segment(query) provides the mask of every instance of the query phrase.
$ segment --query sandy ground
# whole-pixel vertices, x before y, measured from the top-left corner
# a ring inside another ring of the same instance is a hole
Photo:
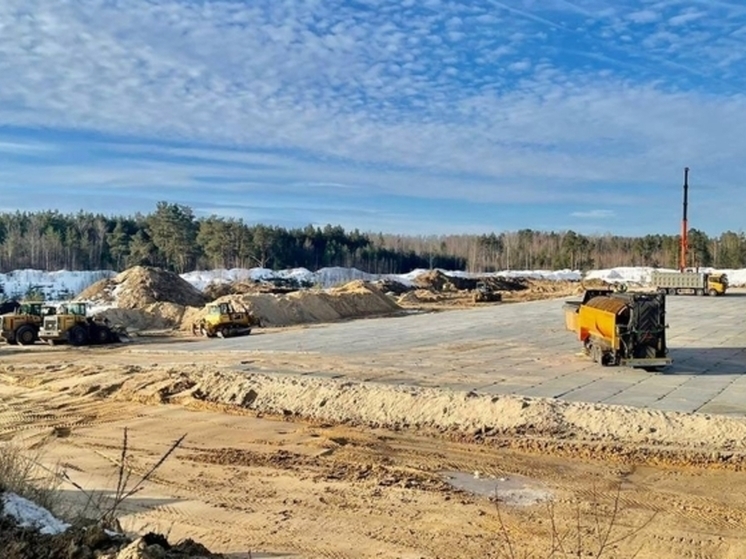
[[[416,558],[509,556],[504,534],[509,534],[517,556],[547,557],[553,531],[564,536],[563,547],[570,557],[579,545],[587,551],[596,552],[610,518],[616,518],[607,541],[614,542],[601,557],[630,557],[640,548],[639,558],[734,558],[746,556],[746,486],[740,454],[731,447],[740,445],[739,419],[712,429],[687,423],[687,414],[654,416],[656,430],[682,433],[682,440],[636,434],[640,418],[623,411],[628,428],[604,439],[604,429],[620,419],[611,408],[567,404],[563,407],[510,397],[491,403],[502,407],[494,430],[443,429],[441,424],[404,425],[395,418],[401,397],[411,397],[410,409],[424,415],[422,401],[406,391],[364,393],[357,387],[278,379],[259,374],[251,381],[232,379],[235,356],[129,354],[126,347],[73,350],[57,348],[13,352],[4,347],[0,376],[0,438],[38,450],[47,464],[59,463],[73,480],[93,492],[112,491],[124,427],[128,427],[132,468],[143,473],[184,433],[188,437],[143,490],[127,502],[122,521],[125,529],[165,531],[171,540],[189,536],[234,558],[268,556],[351,558],[385,557]],[[373,423],[342,424],[335,408],[334,389],[352,399],[343,405],[365,411]],[[450,395],[449,405],[463,416],[471,407],[489,409],[487,402]],[[313,406],[332,411],[304,421],[295,411]],[[720,432],[721,449],[711,452],[701,439]],[[67,486],[65,495],[69,502],[81,501],[81,493]],[[430,410],[431,417],[448,417],[448,410]],[[468,492],[445,482],[450,474]],[[586,411],[601,414],[591,426]],[[628,452],[642,445],[645,438],[648,452]],[[195,392],[212,385],[212,395]],[[281,397],[297,400],[294,410]],[[498,503],[489,498],[496,488]],[[202,387],[197,381],[213,378]]]

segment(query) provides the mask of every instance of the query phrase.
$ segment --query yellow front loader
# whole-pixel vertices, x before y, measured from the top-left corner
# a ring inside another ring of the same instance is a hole
[[[51,345],[59,343],[68,343],[74,346],[80,346],[104,344],[121,342],[128,337],[125,330],[111,327],[108,321],[95,319],[87,315],[87,307],[85,303],[74,302],[62,304],[52,312],[43,316],[43,321],[38,335],[41,340]]]
[[[0,316],[0,337],[9,344],[14,345],[18,344],[25,345],[30,345],[34,343],[38,340],[38,333],[42,319],[42,303],[38,302],[24,302],[20,303],[14,302],[8,308],[13,308],[12,312],[6,312]]]

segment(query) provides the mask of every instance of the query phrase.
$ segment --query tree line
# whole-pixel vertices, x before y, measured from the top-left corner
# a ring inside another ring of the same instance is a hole
[[[159,201],[153,213],[114,217],[84,212],[65,214],[55,211],[0,213],[0,272],[27,268],[49,270],[122,270],[135,265],[159,266],[181,273],[198,269],[263,267],[277,269],[304,267],[311,269],[334,266],[353,267],[372,273],[404,273],[416,268],[437,268],[476,271],[490,271],[512,269],[585,269],[643,265],[676,268],[678,261],[679,236],[673,235],[647,235],[642,237],[584,236],[573,231],[545,232],[530,230],[479,235],[413,236],[362,233],[358,230],[348,231],[339,226],[291,228],[246,223],[242,220],[215,216],[197,218],[189,206]],[[726,232],[716,238],[692,228],[689,235],[691,266],[712,266],[720,268],[746,268],[746,238],[742,232]]]

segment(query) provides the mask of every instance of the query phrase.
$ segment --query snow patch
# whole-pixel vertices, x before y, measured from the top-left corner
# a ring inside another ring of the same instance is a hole
[[[15,519],[19,526],[23,527],[36,528],[43,534],[55,535],[66,531],[70,525],[58,519],[46,509],[14,493],[5,493],[2,495],[3,505],[3,512]]]
[[[28,269],[10,271],[6,274],[0,274],[0,285],[3,289],[5,297],[11,299],[21,299],[32,293],[38,293],[43,294],[46,300],[62,300],[70,298],[97,281],[114,276],[115,272],[103,270],[95,271],[75,271],[63,270],[50,272]]]

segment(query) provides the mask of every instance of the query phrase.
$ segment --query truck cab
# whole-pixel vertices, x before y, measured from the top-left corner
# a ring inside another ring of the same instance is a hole
[[[708,284],[708,294],[712,296],[717,296],[724,295],[728,288],[728,279],[726,274],[720,273],[716,273],[712,274],[708,274],[707,282]]]

